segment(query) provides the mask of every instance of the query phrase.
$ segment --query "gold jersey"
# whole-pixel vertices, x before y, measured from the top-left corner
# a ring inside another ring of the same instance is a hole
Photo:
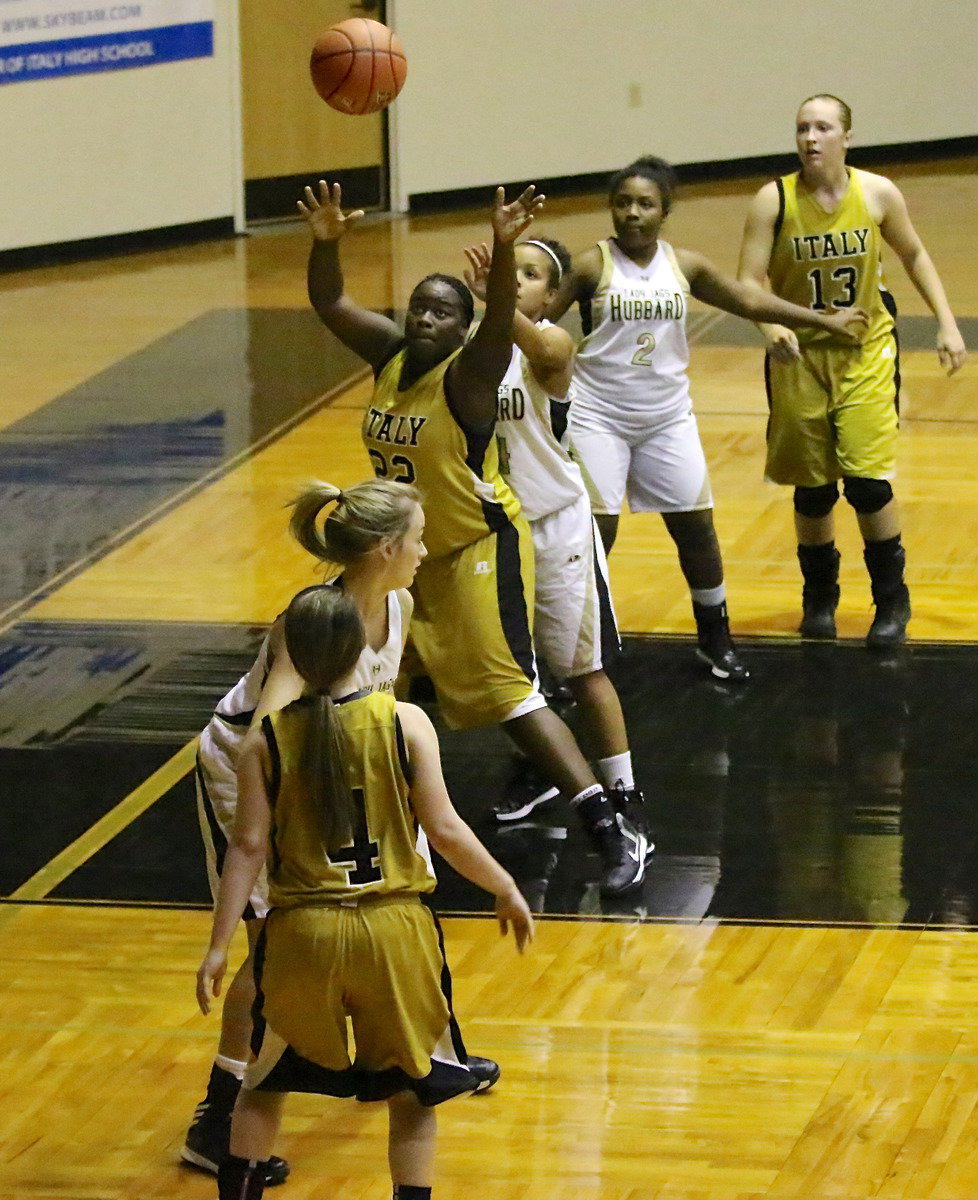
[[[371,404],[365,410],[361,434],[377,476],[414,485],[420,492],[426,520],[424,542],[432,559],[453,553],[508,525],[520,510],[519,501],[500,473],[497,447],[492,428],[482,436],[464,430],[454,418],[445,395],[445,375],[455,355],[451,355],[404,390],[398,389],[405,355],[402,349],[384,366],[377,379]]]
[[[355,803],[354,827],[345,846],[324,846],[303,752],[314,710],[310,697],[304,697],[263,719],[263,727],[272,759],[272,851],[268,866],[270,907],[285,908],[372,895],[421,893],[433,891],[435,880],[417,849],[417,823],[410,806],[405,750],[393,696],[386,692],[358,693],[335,704],[334,710],[345,738],[347,775]]]
[[[822,312],[853,306],[864,308],[870,319],[863,340],[864,345],[893,330],[895,308],[883,281],[880,228],[869,211],[863,185],[863,172],[848,167],[849,184],[845,194],[833,212],[826,211],[811,194],[797,172],[777,180],[783,207],[771,254],[768,273],[773,293],[803,307]],[[800,344],[853,346],[837,335],[810,327],[795,330]]]

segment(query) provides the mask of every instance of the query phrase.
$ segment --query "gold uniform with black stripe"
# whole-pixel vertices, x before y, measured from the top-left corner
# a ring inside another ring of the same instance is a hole
[[[256,948],[255,975],[257,994],[252,1051],[243,1086],[272,1091],[307,1091],[376,1101],[410,1087],[423,1104],[433,1105],[474,1088],[477,1081],[466,1068],[466,1052],[450,1006],[450,980],[436,918],[420,899],[436,882],[416,849],[417,824],[410,806],[406,757],[393,696],[363,691],[334,703],[345,746],[344,761],[357,812],[348,845],[324,847],[304,753],[314,708],[307,696],[264,719],[263,726],[273,765],[271,854],[268,867],[270,912]],[[347,1017],[351,1021],[356,1050],[351,1064],[347,1036]]]
[[[405,356],[402,349],[382,368],[362,424],[362,436],[377,475],[417,486],[426,517],[424,540],[429,554],[419,567],[412,590],[416,602],[410,637],[422,665],[433,681],[445,721],[455,729],[500,722],[546,705],[538,687],[531,635],[534,591],[533,543],[517,499],[499,472],[497,445],[491,429],[480,435],[462,427],[452,414],[445,391],[445,375],[455,355],[450,356],[402,391],[399,386]]]
[[[886,479],[894,475],[898,412],[899,368],[894,302],[883,284],[880,229],[869,210],[863,183],[863,172],[848,167],[849,183],[845,195],[832,213],[824,209],[806,187],[797,172],[777,180],[782,206],[768,270],[772,292],[785,299],[820,312],[857,305],[869,314],[869,324],[858,346],[824,330],[797,329],[801,358],[784,364],[767,357],[766,374],[770,412],[766,476],[776,483],[813,488],[847,477]]]

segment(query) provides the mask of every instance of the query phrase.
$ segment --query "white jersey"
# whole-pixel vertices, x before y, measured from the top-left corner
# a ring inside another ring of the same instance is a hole
[[[614,238],[597,243],[602,257],[602,275],[588,310],[582,313],[585,335],[578,348],[570,394],[575,424],[590,425],[589,417],[614,421],[621,418],[629,426],[645,427],[671,421],[692,410],[687,373],[689,358],[685,322],[689,285],[669,244],[659,241],[655,256],[647,267],[639,267],[620,250]]]
[[[270,670],[269,655],[270,633],[263,641],[254,664],[217,705],[213,717],[201,735],[201,755],[206,758],[208,767],[234,775],[241,744],[249,728]],[[363,689],[393,691],[402,655],[402,613],[397,591],[390,591],[387,598],[388,622],[388,638],[382,647],[376,651],[368,645],[361,653],[353,672],[331,690],[336,698]]]
[[[549,397],[536,379],[523,352],[514,344],[510,365],[498,389],[496,433],[501,473],[519,498],[524,516],[533,521],[564,508],[578,500],[585,490],[580,468],[573,458],[568,433],[569,401]],[[546,327],[552,323],[543,320],[539,326]]]

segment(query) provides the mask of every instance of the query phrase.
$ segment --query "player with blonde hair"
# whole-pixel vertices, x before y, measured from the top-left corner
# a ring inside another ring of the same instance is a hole
[[[835,95],[819,94],[804,100],[797,113],[795,134],[800,170],[764,185],[753,199],[747,217],[739,265],[740,280],[763,296],[772,293],[808,307],[814,313],[833,313],[856,303],[870,316],[857,343],[813,326],[792,331],[782,324],[760,324],[767,346],[765,377],[769,402],[766,477],[794,489],[794,518],[803,584],[801,634],[813,638],[835,637],[835,612],[839,599],[839,554],[835,545],[834,511],[841,479],[844,496],[857,515],[876,610],[866,638],[870,647],[887,648],[903,642],[911,611],[899,512],[893,492],[900,378],[894,303],[882,279],[882,244],[887,243],[898,256],[912,283],[938,321],[937,354],[950,375],[962,366],[967,353],[935,267],[911,221],[901,191],[886,177],[847,166],[846,154],[852,138],[850,107]]]

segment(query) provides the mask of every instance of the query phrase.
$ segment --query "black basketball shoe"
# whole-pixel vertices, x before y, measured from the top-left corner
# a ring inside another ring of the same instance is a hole
[[[188,1165],[216,1176],[222,1163],[229,1155],[231,1115],[227,1112],[219,1112],[206,1102],[199,1105],[187,1133],[185,1143],[180,1152],[180,1159]],[[290,1163],[273,1155],[267,1162],[265,1186],[275,1186],[285,1182],[290,1172]]]
[[[479,1081],[478,1085],[471,1094],[478,1094],[488,1092],[499,1080],[501,1073],[501,1069],[498,1063],[490,1059],[472,1055],[468,1055],[466,1061],[467,1068]]]

